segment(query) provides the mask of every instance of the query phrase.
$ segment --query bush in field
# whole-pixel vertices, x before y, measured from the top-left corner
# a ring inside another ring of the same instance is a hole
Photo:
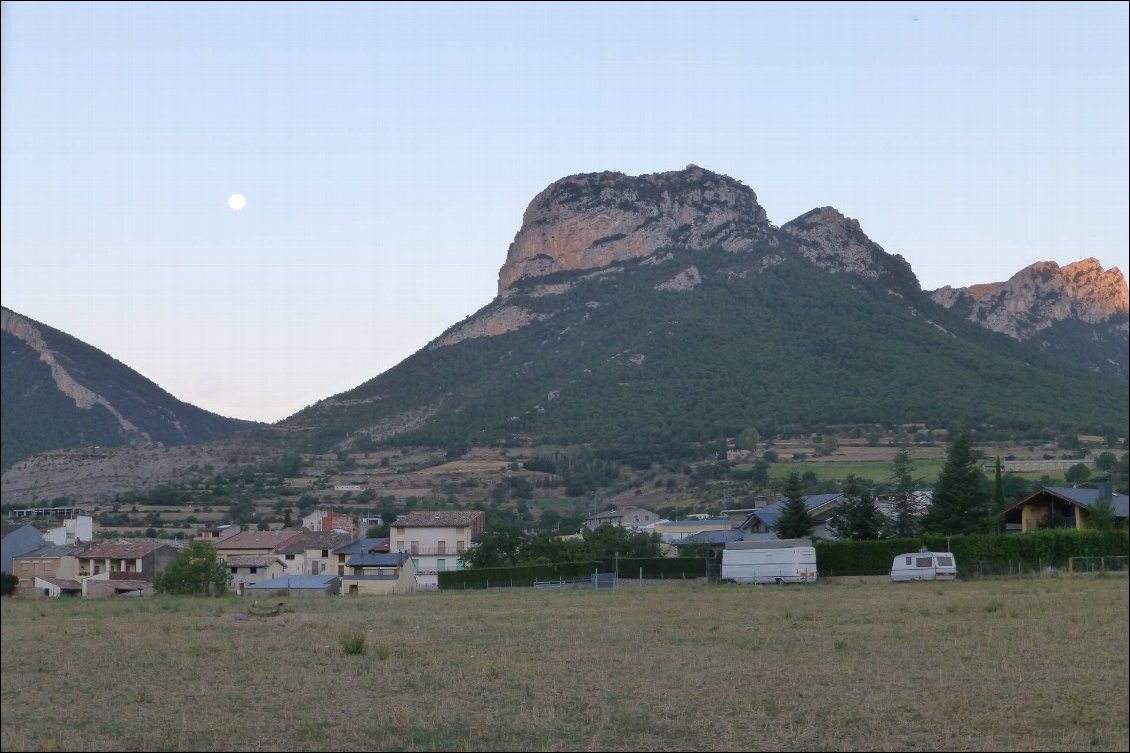
[[[215,548],[209,542],[197,541],[189,544],[165,570],[155,578],[154,585],[159,592],[178,595],[208,595],[214,593],[221,593],[227,588],[230,577],[227,567],[218,558]]]
[[[367,647],[367,637],[365,633],[360,631],[356,631],[343,634],[340,639],[340,643],[342,647],[343,651],[346,655],[362,655],[366,653]]]

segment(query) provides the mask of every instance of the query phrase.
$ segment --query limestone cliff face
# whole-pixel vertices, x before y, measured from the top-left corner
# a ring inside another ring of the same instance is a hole
[[[557,181],[538,194],[529,205],[499,275],[499,293],[503,294],[518,281],[564,270],[598,269],[622,260],[646,257],[663,247],[676,246],[693,250],[720,248],[729,251],[742,251],[760,239],[771,238],[773,231],[753,190],[733,179],[690,164],[685,170],[640,176],[611,172],[577,175]]]
[[[782,226],[781,231],[792,238],[801,254],[820,267],[836,273],[852,273],[870,279],[891,276],[913,279],[915,287],[918,283],[909,264],[901,256],[889,254],[863,232],[858,221],[847,217],[831,206],[814,209]]]
[[[1118,268],[1104,270],[1100,262],[1092,257],[1061,267],[1054,262],[1038,262],[1020,271],[1006,282],[989,283],[962,288],[943,287],[930,293],[934,301],[991,330],[1003,333],[1018,340],[1026,340],[1058,321],[1073,319],[1092,324],[1100,324],[1111,321],[1124,332],[1128,327],[1128,283]]]
[[[128,433],[139,434],[149,441],[150,437],[122,415],[108,400],[77,382],[74,378],[57,360],[54,352],[49,348],[40,331],[32,321],[8,309],[0,309],[0,328],[23,341],[39,355],[39,359],[50,368],[52,377],[59,391],[74,400],[76,407],[86,409],[99,405],[107,409],[117,420],[122,429]]]

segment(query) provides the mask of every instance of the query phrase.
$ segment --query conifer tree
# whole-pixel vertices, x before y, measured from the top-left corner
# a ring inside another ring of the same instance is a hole
[[[779,539],[804,538],[811,536],[814,527],[814,523],[805,503],[804,487],[798,474],[790,473],[787,480],[785,490],[786,500],[779,517],[773,528]]]
[[[891,468],[891,479],[895,487],[894,491],[895,497],[892,507],[893,514],[886,524],[886,534],[893,538],[911,538],[917,536],[922,526],[914,492],[919,483],[913,476],[913,465],[908,451],[902,449],[894,457]]]
[[[950,534],[981,533],[991,530],[994,519],[987,482],[980,466],[980,461],[973,452],[971,435],[966,432],[958,436],[948,449],[946,460],[936,486],[931,506],[923,520],[923,529],[929,533]]]

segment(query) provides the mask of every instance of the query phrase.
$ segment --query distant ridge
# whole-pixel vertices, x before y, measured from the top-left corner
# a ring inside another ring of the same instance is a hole
[[[47,450],[92,446],[151,445],[179,445],[216,439],[259,425],[253,422],[219,416],[178,400],[149,380],[103,352],[67,334],[5,308],[0,308],[0,336],[2,340],[2,417],[0,421],[2,464],[5,469],[20,459]]]

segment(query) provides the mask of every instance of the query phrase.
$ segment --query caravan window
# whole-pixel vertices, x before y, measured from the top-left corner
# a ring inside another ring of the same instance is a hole
[[[933,557],[917,557],[916,560],[916,567],[925,568],[933,566]]]
[[[905,564],[909,566],[910,565],[912,564],[912,557],[908,556],[906,557],[905,558]]]
[[[953,566],[953,559],[950,557],[938,557],[937,562],[939,566],[948,567]]]

